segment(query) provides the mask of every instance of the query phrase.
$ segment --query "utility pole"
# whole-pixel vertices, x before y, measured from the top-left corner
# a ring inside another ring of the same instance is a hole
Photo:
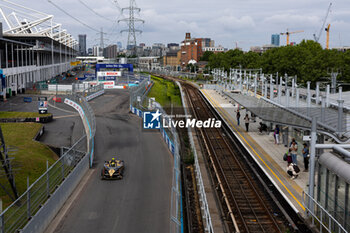
[[[128,29],[122,30],[121,29],[121,33],[126,32],[128,32],[128,36],[127,49],[132,51],[133,55],[136,55],[136,33],[140,33],[141,35],[142,31],[141,30],[135,29],[135,23],[139,22],[144,23],[145,21],[141,19],[135,17],[135,12],[138,13],[142,10],[136,6],[136,1],[134,0],[130,0],[130,2],[129,7],[125,8],[122,8],[122,12],[127,11],[129,12],[129,17],[117,21],[120,22],[124,22],[128,25]]]

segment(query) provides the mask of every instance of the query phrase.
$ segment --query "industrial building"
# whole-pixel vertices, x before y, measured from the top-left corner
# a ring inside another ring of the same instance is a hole
[[[183,67],[187,66],[188,62],[192,60],[198,62],[203,53],[202,46],[202,38],[191,38],[191,34],[190,33],[186,33],[186,36],[184,41],[182,41],[181,46],[181,66]]]
[[[181,65],[180,61],[181,57],[181,51],[179,50],[177,51],[171,51],[167,52],[165,56],[163,57],[163,61],[162,63],[163,67],[168,68],[171,70],[179,70],[180,65]]]

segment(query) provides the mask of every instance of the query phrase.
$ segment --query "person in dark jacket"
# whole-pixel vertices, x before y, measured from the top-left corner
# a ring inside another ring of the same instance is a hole
[[[246,116],[244,118],[246,130],[248,133],[249,129],[249,123],[250,119],[247,113]]]
[[[238,108],[236,116],[237,122],[238,127],[240,124],[240,119],[241,115],[239,110]]]
[[[307,172],[308,171],[309,163],[309,159],[310,155],[309,154],[309,149],[306,143],[303,144],[304,148],[302,149],[302,153],[304,160],[304,168],[305,168],[304,172]]]

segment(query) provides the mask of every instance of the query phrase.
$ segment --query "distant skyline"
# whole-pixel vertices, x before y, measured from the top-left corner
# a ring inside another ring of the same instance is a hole
[[[252,46],[260,46],[271,43],[271,34],[285,32],[287,28],[291,31],[304,29],[304,33],[291,35],[290,41],[298,43],[303,39],[313,39],[313,34],[319,32],[330,1],[320,0],[294,0],[294,2],[277,0],[219,0],[215,1],[203,0],[186,1],[182,0],[173,1],[161,0],[136,0],[137,5],[143,10],[137,17],[146,20],[145,24],[137,27],[145,32],[137,37],[137,44],[142,43],[149,45],[156,43],[180,43],[184,38],[186,32],[191,32],[192,37],[208,37],[214,40],[216,45],[221,45],[230,49],[234,48],[236,43],[246,51]],[[105,45],[116,44],[120,40],[125,48],[128,33],[121,35],[119,31],[128,27],[123,23],[116,23],[117,20],[126,17],[126,13],[122,16],[112,0],[101,0],[97,1],[87,0],[80,0],[91,7],[103,17],[96,15],[77,0],[51,0],[56,4],[63,8],[68,12],[95,29],[99,30],[103,27],[104,32],[111,33],[105,36]],[[78,40],[78,34],[87,34],[87,48],[99,44],[99,35],[94,31],[82,25],[59,10],[47,1],[39,0],[11,0],[14,2],[54,16],[54,21],[61,24]],[[330,35],[330,47],[350,46],[350,5],[349,0],[335,0],[327,22],[331,24]],[[118,4],[122,7],[127,7],[130,0],[119,0]],[[325,47],[326,34],[324,31],[319,42]],[[286,44],[286,36],[281,36],[280,41],[281,46]]]

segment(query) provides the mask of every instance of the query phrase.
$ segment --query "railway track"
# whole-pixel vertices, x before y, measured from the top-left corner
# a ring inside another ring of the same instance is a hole
[[[242,160],[237,149],[229,136],[222,128],[203,128],[198,131],[203,140],[204,145],[208,155],[208,162],[214,173],[213,177],[216,182],[217,188],[221,194],[223,207],[226,211],[226,221],[230,232],[283,232],[285,229],[283,221],[274,216],[274,210],[270,207],[266,197],[257,184],[247,165]],[[193,114],[197,119],[204,120],[216,117],[202,97],[197,88],[189,84],[182,83],[190,105],[193,110]]]

